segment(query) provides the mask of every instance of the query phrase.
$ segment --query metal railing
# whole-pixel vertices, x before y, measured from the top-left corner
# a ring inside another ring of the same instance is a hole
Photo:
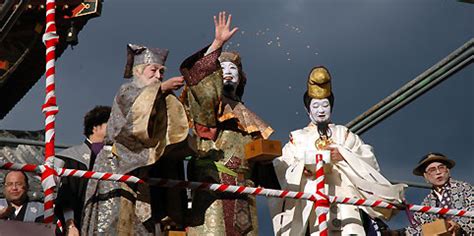
[[[439,62],[393,93],[345,125],[347,126],[351,131],[359,135],[363,133],[417,98],[451,76],[458,71],[470,64],[474,59],[474,38],[471,38],[470,40]]]

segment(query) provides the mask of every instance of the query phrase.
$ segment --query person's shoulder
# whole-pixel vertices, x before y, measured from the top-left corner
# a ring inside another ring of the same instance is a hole
[[[346,141],[347,140],[361,140],[360,136],[355,133],[354,133],[347,127],[343,125],[335,124],[331,124],[330,126],[334,131],[336,133],[340,135],[344,135]]]
[[[309,134],[312,131],[306,127],[305,128],[294,130],[290,132],[290,136],[293,137],[297,137]]]
[[[310,136],[315,134],[315,132],[317,132],[315,128],[311,126],[311,124],[306,127],[299,129],[291,131],[289,137],[290,135],[290,141],[293,143],[299,143],[305,141]]]
[[[329,125],[332,126],[337,129],[348,130],[349,130],[346,126],[338,124],[336,124],[333,123]]]
[[[85,143],[81,143],[83,144],[76,145],[62,151],[57,154],[56,157],[61,160],[67,163],[72,162],[70,161],[77,162],[83,162],[85,161],[81,158],[85,155],[90,155],[91,150],[90,149]]]
[[[28,207],[30,211],[34,212],[35,213],[37,212],[35,211],[42,212],[43,210],[43,206],[44,206],[43,202],[35,201],[29,201],[27,204]]]
[[[357,137],[357,135],[351,132],[346,126],[332,123],[328,126],[332,129],[332,130],[338,133],[345,133],[346,135],[353,134],[351,135],[356,135]]]
[[[115,97],[115,101],[122,105],[124,101],[126,105],[128,103],[125,101],[133,101],[137,96],[145,87],[138,86],[137,83],[132,81],[121,85]],[[112,107],[112,111],[113,113],[113,109]]]
[[[430,203],[434,195],[433,194],[433,190],[430,190],[430,191],[423,199],[421,203],[421,205],[430,205]]]
[[[458,186],[460,186],[462,188],[467,190],[468,189],[473,190],[473,186],[469,183],[464,181],[452,179],[450,180],[451,184]]]
[[[59,157],[68,157],[72,155],[78,155],[76,154],[81,153],[85,150],[87,150],[89,149],[87,145],[88,144],[82,143],[81,144],[75,145],[63,150],[56,155]]]
[[[118,92],[119,93],[123,93],[130,90],[135,89],[137,87],[135,83],[131,82],[127,82],[127,83],[122,84],[119,89]]]

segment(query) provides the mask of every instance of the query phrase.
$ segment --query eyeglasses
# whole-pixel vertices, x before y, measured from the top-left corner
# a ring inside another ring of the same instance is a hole
[[[5,182],[5,186],[9,188],[13,187],[14,186],[21,188],[25,186],[25,185],[24,183],[16,182],[15,183],[11,182],[7,182],[6,184]]]
[[[436,167],[431,167],[426,170],[425,172],[430,175],[434,175],[437,171],[442,172],[446,172],[447,170],[447,166],[445,165],[440,165]]]

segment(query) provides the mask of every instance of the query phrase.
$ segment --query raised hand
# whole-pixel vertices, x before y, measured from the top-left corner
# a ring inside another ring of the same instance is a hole
[[[219,13],[218,17],[214,16],[215,32],[215,40],[219,42],[225,43],[226,42],[237,32],[238,28],[234,27],[231,31],[230,27],[232,19],[232,15],[229,14],[228,18],[226,20],[226,12],[219,12]]]
[[[219,12],[218,16],[214,16],[215,34],[215,38],[210,48],[210,51],[213,51],[221,47],[238,31],[238,27],[231,28],[232,15],[228,14],[230,15],[227,17],[225,12]]]

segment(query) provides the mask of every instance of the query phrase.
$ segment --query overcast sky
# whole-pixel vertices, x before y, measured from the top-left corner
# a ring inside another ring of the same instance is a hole
[[[110,0],[104,2],[102,16],[89,21],[79,36],[79,44],[73,50],[68,49],[57,62],[57,94],[60,111],[57,117],[57,143],[73,144],[82,142],[82,119],[84,113],[96,105],[110,105],[119,86],[126,81],[122,79],[127,42],[169,49],[166,77],[179,75],[178,68],[183,59],[212,41],[214,34],[212,16],[222,9],[233,14],[234,24],[241,29],[228,45],[228,50],[239,50],[248,80],[244,96],[245,104],[269,123],[276,131],[272,138],[286,143],[289,131],[304,127],[309,121],[305,113],[302,100],[309,71],[314,65],[325,65],[333,75],[333,90],[336,97],[333,119],[334,123],[345,124],[442,59],[474,36],[474,4],[461,3],[454,0],[377,1],[253,0],[186,0],[153,1],[149,0]],[[409,105],[362,135],[362,139],[373,146],[384,175],[389,178],[423,182],[421,178],[412,175],[411,171],[422,155],[433,151],[442,152],[456,161],[458,165],[452,170],[453,177],[472,183],[474,162],[473,86],[474,68],[470,65]],[[43,115],[40,110],[44,97],[44,80],[40,80],[0,124],[2,129],[38,130],[43,128]],[[268,235],[272,228],[264,199],[259,199],[259,210],[261,235]],[[409,189],[407,197],[411,203],[419,203],[427,191]],[[395,228],[407,225],[406,217],[401,213],[390,225]]]

